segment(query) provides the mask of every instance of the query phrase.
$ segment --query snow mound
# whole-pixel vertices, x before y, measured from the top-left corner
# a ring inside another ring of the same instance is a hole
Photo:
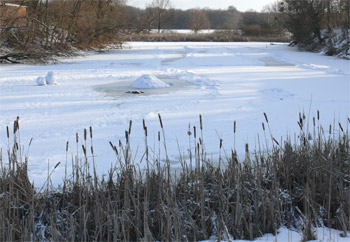
[[[40,77],[42,76],[37,77],[36,81],[37,85],[41,86],[48,85],[57,85],[57,83],[54,76],[54,72],[53,71],[49,71],[45,77]]]
[[[36,81],[37,85],[42,86],[46,85],[47,83],[46,84],[46,79],[43,77],[39,77],[41,76],[37,77]]]
[[[49,85],[57,85],[57,83],[54,76],[54,72],[53,71],[49,71],[45,77],[46,83]]]
[[[153,74],[144,74],[134,81],[131,86],[132,88],[147,89],[162,88],[169,87],[169,85],[163,82]]]
[[[219,89],[219,84],[218,82],[202,76],[191,70],[186,71],[170,68],[164,71],[161,75],[167,77],[177,78],[194,84],[200,86],[207,88],[215,89]]]
[[[179,79],[188,81],[189,82],[197,85],[211,87],[213,88],[218,86],[218,84],[217,82],[201,76],[196,73],[195,72],[190,70],[191,71],[187,71],[179,75]]]

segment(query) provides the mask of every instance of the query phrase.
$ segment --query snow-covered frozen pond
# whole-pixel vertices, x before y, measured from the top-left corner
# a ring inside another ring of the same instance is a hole
[[[208,153],[214,156],[219,149],[219,138],[223,139],[224,148],[228,151],[233,145],[233,121],[237,121],[236,149],[243,154],[245,142],[252,148],[257,147],[257,134],[263,137],[261,124],[264,120],[263,112],[267,112],[272,133],[277,140],[298,131],[297,121],[299,112],[310,113],[310,120],[320,110],[321,124],[327,126],[335,121],[342,123],[346,128],[346,119],[350,113],[349,61],[313,53],[301,52],[284,44],[249,43],[126,43],[124,49],[101,53],[90,53],[86,56],[64,60],[61,64],[41,66],[13,65],[0,65],[0,140],[0,144],[6,156],[7,142],[5,129],[19,115],[21,143],[26,149],[31,137],[33,141],[29,151],[29,161],[30,177],[37,184],[42,184],[46,178],[48,160],[52,167],[59,161],[65,162],[66,158],[65,148],[67,140],[71,143],[70,152],[76,154],[75,133],[83,134],[83,129],[92,126],[94,133],[94,148],[98,170],[102,174],[106,174],[111,164],[116,161],[114,153],[107,142],[125,141],[124,135],[129,125],[129,120],[133,119],[133,127],[131,135],[132,149],[142,155],[144,140],[142,126],[142,118],[146,120],[151,147],[158,150],[157,134],[160,129],[157,113],[162,115],[170,158],[175,166],[179,166],[175,161],[180,152],[186,152],[188,145],[188,124],[199,126],[199,114],[203,114],[204,140]],[[145,89],[143,94],[127,94],[131,84],[142,75],[156,76],[166,84],[165,88]],[[38,86],[36,82],[38,77],[47,75],[51,70],[54,74],[55,80],[58,84]],[[64,173],[64,165],[60,165],[53,174],[53,181],[59,184]]]

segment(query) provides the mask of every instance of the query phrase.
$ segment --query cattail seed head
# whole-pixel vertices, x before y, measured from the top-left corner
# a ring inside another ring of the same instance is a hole
[[[113,145],[111,141],[109,141],[109,143],[111,147],[115,152],[118,156],[118,152],[116,146]],[[91,146],[92,152],[93,155],[93,150]],[[121,143],[120,141],[119,145]]]
[[[128,131],[125,131],[126,144],[127,143],[129,143],[129,135]]]
[[[273,141],[279,146],[279,142],[274,138],[273,137]]]
[[[268,123],[268,120],[267,115],[264,111],[264,116],[267,123]]]
[[[90,137],[92,140],[93,136],[92,131],[92,127],[91,126],[89,127],[90,131]]]
[[[234,122],[234,133],[236,133],[236,119]]]
[[[91,154],[94,155],[94,151],[92,145],[91,148]]]
[[[119,147],[122,147],[122,142],[123,141],[119,140]]]
[[[148,131],[146,130],[148,130],[146,126],[144,129],[145,134],[146,138],[148,135]]]
[[[87,129],[85,127],[84,132],[84,139],[86,142],[87,138]]]
[[[317,112],[317,119],[320,120],[320,113],[318,109]]]
[[[131,134],[132,126],[132,120],[130,120],[129,125],[129,136]]]
[[[193,127],[194,133],[194,137],[196,140],[196,126]]]
[[[55,169],[59,166],[61,162],[59,162],[55,165],[54,169]]]
[[[160,131],[158,131],[158,141],[160,141]]]
[[[29,146],[31,146],[33,139],[34,138],[31,138],[29,144]]]
[[[84,145],[82,145],[83,152],[86,157],[86,149]]]
[[[9,128],[10,127],[6,126],[7,136],[8,139],[9,137]]]
[[[163,125],[161,115],[158,113],[159,120],[161,128],[163,129]]]
[[[66,144],[66,152],[68,152],[69,146],[69,141],[67,141]]]
[[[313,117],[313,126],[316,126],[315,119],[315,117]]]
[[[143,119],[143,129],[145,129],[146,128],[145,119]]]
[[[330,125],[329,128],[329,134],[333,133],[332,132],[332,125]]]
[[[221,139],[220,139],[220,150],[222,147],[223,140]]]
[[[14,135],[16,133],[18,128],[18,123],[16,119],[14,122],[13,128],[14,126],[13,131]]]
[[[76,134],[76,143],[80,142],[79,141],[79,136],[77,132]]]
[[[203,130],[202,116],[203,115],[199,115],[200,121],[200,129]]]
[[[263,122],[262,125],[263,131],[265,131],[265,126]]]
[[[338,124],[342,132],[344,132],[343,128],[340,122]]]
[[[245,145],[245,149],[246,153],[249,153],[249,146],[247,142]]]

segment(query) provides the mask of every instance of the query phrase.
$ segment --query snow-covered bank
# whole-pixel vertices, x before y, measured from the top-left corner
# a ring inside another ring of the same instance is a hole
[[[297,43],[301,48],[316,52],[330,56],[336,56],[345,59],[350,60],[350,28],[348,31],[345,29],[335,28],[330,31],[325,29],[321,31],[321,40],[314,36],[313,41],[306,43]]]
[[[278,231],[277,237],[272,234],[267,234],[261,237],[254,240],[256,242],[297,242],[302,241],[302,235],[300,231],[288,230],[290,229],[284,228],[280,228]],[[324,242],[347,242],[349,241],[349,237],[342,237],[341,232],[336,230],[325,228],[317,228],[316,230],[315,228],[315,232],[317,239],[313,241]],[[248,240],[230,240],[226,242],[230,242],[232,241],[236,242],[245,242]],[[216,241],[214,238],[213,240],[201,241],[204,242],[211,242]],[[225,242],[227,241],[223,241],[221,242]]]
[[[66,160],[65,150],[66,142],[70,141],[71,145],[69,153],[74,153],[75,132],[82,134],[84,128],[92,126],[94,134],[94,149],[99,173],[105,175],[111,163],[116,161],[113,150],[109,147],[108,142],[122,140],[131,118],[134,122],[131,137],[134,151],[138,150],[142,154],[143,141],[142,118],[146,120],[150,140],[156,140],[159,129],[158,113],[162,113],[170,159],[175,162],[179,154],[177,143],[188,144],[187,128],[189,124],[199,126],[198,114],[203,114],[204,140],[208,153],[214,157],[221,137],[226,150],[233,146],[233,121],[237,120],[236,149],[244,154],[244,147],[247,142],[251,148],[258,147],[257,134],[262,132],[261,124],[264,120],[263,111],[268,114],[272,133],[277,140],[288,133],[292,134],[298,130],[297,120],[299,111],[310,112],[310,119],[320,109],[321,124],[327,127],[332,121],[341,122],[346,128],[346,119],[350,113],[349,61],[313,53],[301,52],[284,44],[272,45],[265,43],[126,43],[129,48],[67,60],[60,64],[43,66],[13,65],[0,66],[0,127],[4,128],[12,123],[16,117],[20,116],[21,145],[26,147],[32,137],[33,141],[29,151],[29,161],[30,179],[40,186],[46,179],[47,163],[52,167],[58,162]],[[155,72],[172,75],[195,84],[189,88],[149,95],[114,97],[94,89],[95,85],[109,84],[126,81],[130,83],[145,74],[151,74]],[[52,70],[59,85],[37,86],[35,81],[38,76],[44,76]],[[59,184],[64,174],[64,165],[57,168],[51,177],[55,184]],[[267,65],[263,58],[293,64],[291,65]],[[7,146],[6,135],[0,132],[0,145],[4,150]],[[187,144],[180,147],[181,152],[187,150]],[[173,167],[180,167],[179,163],[174,163]]]

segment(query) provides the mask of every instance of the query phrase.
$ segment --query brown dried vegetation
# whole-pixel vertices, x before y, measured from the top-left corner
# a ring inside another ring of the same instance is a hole
[[[303,231],[305,241],[313,238],[313,226],[325,226],[343,231],[345,237],[350,228],[350,146],[348,124],[339,130],[331,126],[328,133],[318,124],[319,114],[313,120],[313,130],[308,130],[305,115],[301,114],[299,119],[300,133],[294,140],[278,141],[270,134],[273,147],[266,151],[258,150],[251,154],[247,144],[245,160],[239,161],[234,148],[229,156],[223,157],[222,139],[220,143],[219,158],[215,163],[206,157],[203,139],[203,123],[200,115],[200,127],[189,127],[188,133],[190,143],[188,158],[179,158],[182,168],[181,173],[175,175],[171,168],[166,148],[165,132],[161,116],[159,115],[161,130],[158,134],[159,154],[151,156],[148,141],[146,121],[143,122],[145,137],[145,149],[143,158],[147,163],[146,169],[140,171],[132,160],[133,155],[130,146],[130,136],[132,132],[132,121],[126,133],[125,142],[119,141],[118,145],[110,144],[116,155],[119,164],[111,168],[107,178],[99,178],[96,173],[92,138],[92,128],[85,130],[81,138],[76,134],[76,145],[82,147],[83,157],[75,156],[72,160],[72,171],[66,173],[62,186],[55,189],[50,185],[50,177],[59,164],[49,173],[46,183],[40,188],[36,188],[28,181],[27,160],[19,140],[19,118],[15,121],[13,135],[7,127],[8,147],[8,161],[0,159],[0,241],[22,240],[43,241],[49,240],[116,241],[195,241],[207,239],[213,235],[220,240],[235,238],[251,240],[266,233],[275,233],[282,226]],[[269,123],[265,113],[264,133]],[[236,133],[237,125],[234,121],[234,140]],[[67,142],[67,155],[69,146]]]

